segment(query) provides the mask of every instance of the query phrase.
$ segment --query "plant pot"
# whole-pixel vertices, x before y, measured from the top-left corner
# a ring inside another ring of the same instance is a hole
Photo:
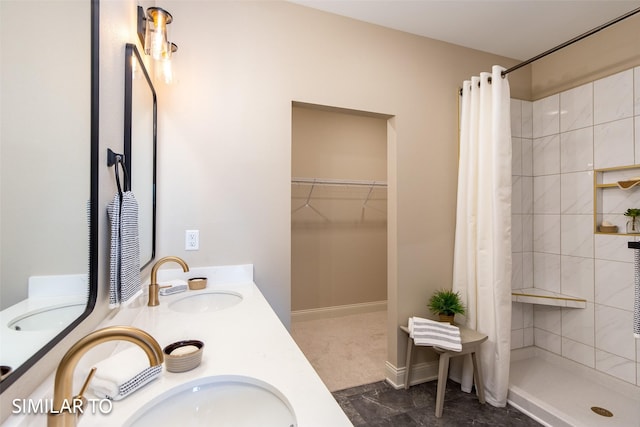
[[[439,321],[442,322],[447,322],[453,325],[454,323],[454,315],[449,315],[439,314]]]

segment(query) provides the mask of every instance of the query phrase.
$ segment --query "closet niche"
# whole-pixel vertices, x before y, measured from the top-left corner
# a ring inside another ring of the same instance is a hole
[[[292,103],[292,174],[291,193],[292,311],[297,312],[362,304],[385,304],[387,296],[387,116],[301,103]]]

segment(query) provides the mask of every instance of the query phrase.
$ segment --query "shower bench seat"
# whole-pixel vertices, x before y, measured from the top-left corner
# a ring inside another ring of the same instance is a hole
[[[525,288],[523,289],[516,289],[512,290],[512,302],[527,303],[532,304],[571,308],[586,308],[586,300],[572,296],[537,288]]]

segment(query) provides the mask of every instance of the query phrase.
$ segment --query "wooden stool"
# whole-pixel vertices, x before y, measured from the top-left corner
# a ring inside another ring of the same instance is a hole
[[[485,401],[482,371],[480,361],[480,356],[478,352],[480,344],[487,340],[487,336],[471,329],[459,327],[460,331],[462,348],[460,352],[443,349],[436,347],[431,347],[435,352],[439,353],[439,368],[437,388],[435,416],[439,418],[442,416],[444,401],[444,397],[449,367],[450,358],[467,354],[471,354],[474,369],[473,374],[476,392],[480,402],[484,405]],[[409,336],[407,347],[406,364],[405,389],[409,389],[409,383],[411,367],[411,363],[413,347],[415,347],[413,339]],[[405,326],[399,326],[403,331],[409,334],[409,329]]]

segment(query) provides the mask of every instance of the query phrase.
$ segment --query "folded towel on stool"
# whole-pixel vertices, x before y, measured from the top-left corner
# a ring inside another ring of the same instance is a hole
[[[146,354],[139,347],[132,347],[116,354],[100,362],[96,366],[97,370],[90,384],[91,391],[99,398],[106,398],[112,400],[120,400],[127,396],[159,376],[162,371],[162,364],[149,367],[149,362]]]
[[[413,317],[408,319],[408,328],[415,345],[426,346],[433,346],[447,350],[458,351],[462,351],[460,332],[459,328],[448,323],[438,322],[428,319]]]

